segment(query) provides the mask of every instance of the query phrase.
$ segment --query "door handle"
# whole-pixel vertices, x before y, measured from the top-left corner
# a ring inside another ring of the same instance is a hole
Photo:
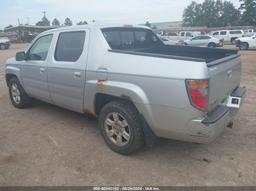
[[[40,68],[40,74],[43,74],[45,72],[45,68]]]
[[[99,67],[97,70],[100,72],[106,72],[108,69],[105,67]]]
[[[74,72],[74,77],[77,78],[81,78],[81,72]]]

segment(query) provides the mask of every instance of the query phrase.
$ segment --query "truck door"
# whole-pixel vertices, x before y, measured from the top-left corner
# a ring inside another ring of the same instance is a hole
[[[49,60],[49,57],[48,53],[51,45],[53,34],[49,34],[38,38],[33,44],[26,54],[26,59],[21,65],[21,77],[25,91],[31,96],[40,99],[44,101],[50,102],[51,100],[49,94],[47,83],[47,73],[48,71],[47,64]]]
[[[85,85],[85,72],[87,61],[88,48],[89,30],[80,30],[78,31],[74,31],[60,32],[56,43],[54,55],[49,65],[48,74],[48,83],[49,87],[50,95],[54,103],[55,104],[77,112],[82,112],[83,110],[84,91]]]

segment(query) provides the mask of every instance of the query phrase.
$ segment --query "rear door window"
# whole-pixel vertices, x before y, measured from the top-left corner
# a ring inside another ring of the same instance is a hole
[[[83,51],[85,39],[85,32],[83,31],[73,31],[71,32],[63,32],[59,34],[59,36],[56,47],[55,54],[55,60],[57,61],[72,62],[76,62],[80,57]]]

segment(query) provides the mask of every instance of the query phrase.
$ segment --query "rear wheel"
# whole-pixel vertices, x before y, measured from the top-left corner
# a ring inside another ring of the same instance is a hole
[[[248,50],[249,46],[248,43],[244,42],[241,42],[239,46],[240,50]]]
[[[9,84],[9,94],[12,104],[17,108],[25,108],[29,106],[31,101],[31,99],[26,93],[16,77],[14,77],[10,79]]]
[[[101,110],[99,118],[99,126],[103,137],[107,145],[114,151],[121,154],[127,155],[136,152],[144,146],[144,137],[143,130],[139,116],[137,111],[132,104],[122,101],[115,101],[109,103]]]

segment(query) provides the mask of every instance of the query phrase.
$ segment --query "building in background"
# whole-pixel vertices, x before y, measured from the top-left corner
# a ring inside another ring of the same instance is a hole
[[[26,25],[18,25],[20,26],[16,26],[5,29],[5,31],[1,33],[0,34],[1,35],[7,37],[13,42],[31,42],[36,36],[42,32],[52,29],[56,28],[56,26],[44,26]]]

